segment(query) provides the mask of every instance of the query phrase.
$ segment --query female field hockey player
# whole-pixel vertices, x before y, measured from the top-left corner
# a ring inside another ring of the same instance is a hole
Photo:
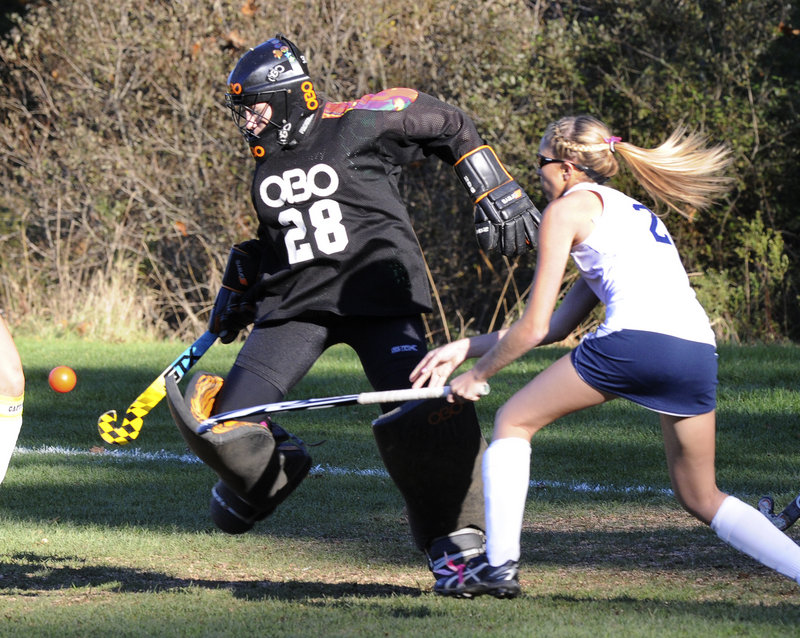
[[[523,512],[529,483],[531,439],[537,431],[562,416],[621,397],[659,413],[670,478],[675,496],[688,512],[711,527],[725,542],[794,580],[800,579],[800,548],[754,508],[718,489],[715,478],[715,423],[717,360],[714,335],[704,310],[697,301],[672,240],[661,219],[642,204],[603,183],[618,171],[618,157],[623,159],[644,189],[655,199],[678,211],[678,201],[701,210],[728,189],[729,181],[721,174],[731,161],[724,147],[707,147],[704,137],[678,129],[658,148],[646,149],[622,141],[597,119],[585,115],[562,118],[547,127],[538,150],[538,171],[547,202],[539,231],[537,263],[531,294],[522,317],[507,329],[454,342],[427,353],[412,373],[413,386],[442,385],[465,359],[480,357],[473,367],[449,382],[456,398],[475,401],[487,380],[532,348],[564,339],[600,301],[605,305],[605,321],[569,354],[558,360],[513,395],[496,414],[492,441],[483,458],[487,529],[487,552],[436,581],[435,592],[464,598],[486,593],[503,598],[519,594],[518,569]],[[556,303],[570,255],[581,275],[556,310]]]

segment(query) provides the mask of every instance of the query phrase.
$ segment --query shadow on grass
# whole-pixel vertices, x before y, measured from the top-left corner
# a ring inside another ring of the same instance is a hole
[[[608,569],[660,573],[665,571],[715,575],[734,579],[740,576],[764,576],[775,575],[774,571],[728,545],[705,526],[674,527],[653,522],[652,527],[639,531],[613,530],[592,530],[569,532],[523,531],[522,536],[522,569],[530,575],[539,567]]]
[[[399,596],[419,596],[424,593],[420,588],[410,586],[351,582],[329,583],[313,581],[227,580],[180,578],[157,572],[123,567],[75,566],[85,560],[74,556],[40,556],[34,553],[26,552],[12,554],[9,560],[0,561],[0,593],[11,593],[24,596],[37,596],[41,592],[65,590],[84,587],[104,589],[114,593],[150,593],[183,591],[191,588],[220,589],[228,590],[237,598],[249,600],[277,599],[282,600],[299,600],[319,598],[342,598],[346,597],[379,598]]]
[[[606,598],[554,595],[529,598],[535,603],[550,606],[557,606],[565,604],[581,606],[585,613],[591,613],[593,607],[600,614],[605,614],[612,610],[615,615],[646,615],[655,619],[663,617],[666,612],[671,618],[694,617],[701,619],[704,625],[715,623],[746,622],[750,624],[764,624],[765,628],[773,629],[777,626],[785,625],[789,636],[794,632],[800,615],[797,605],[790,603],[780,603],[773,606],[765,606],[761,604],[737,603],[721,601],[679,601],[654,598],[638,598],[623,596]],[[731,635],[751,635],[743,629]],[[688,625],[685,636],[695,635]]]
[[[538,570],[571,569],[586,571],[635,572],[658,576],[668,571],[680,578],[707,578],[731,582],[744,579],[784,579],[773,571],[723,542],[707,528],[699,524],[684,526],[654,522],[639,530],[618,529],[567,531],[525,530],[522,534],[521,578],[536,581]],[[323,583],[259,579],[257,570],[253,579],[239,580],[174,577],[157,572],[127,567],[92,565],[86,556],[65,556],[19,551],[0,557],[0,590],[54,590],[71,587],[103,587],[115,592],[159,591],[190,587],[227,588],[242,596],[248,592],[257,597],[312,597],[316,595],[352,595],[379,596],[396,594],[417,595],[418,588],[359,582]],[[346,540],[333,540],[326,529],[303,529],[303,550],[346,560],[350,555],[377,567],[396,566],[400,571],[422,567],[421,554],[414,548],[408,533],[399,523],[373,520],[369,529],[350,530]],[[285,539],[297,538],[299,534],[286,530],[272,530],[267,537],[252,532],[253,543],[268,555],[274,546],[285,547]],[[793,590],[796,585],[786,580]],[[376,543],[376,533],[382,540]]]
[[[370,600],[395,598],[399,596],[436,600],[429,591],[409,586],[353,582],[327,583],[316,581],[253,581],[175,578],[159,572],[125,568],[111,568],[71,565],[81,559],[74,557],[44,557],[31,553],[19,553],[10,557],[11,561],[0,562],[0,594],[35,597],[45,593],[87,587],[115,593],[150,594],[183,592],[198,589],[229,591],[235,598],[252,602],[295,602],[328,608],[339,599],[349,606],[355,604],[351,599],[356,598],[368,605]],[[794,628],[800,619],[800,610],[796,604],[787,601],[767,606],[759,603],[720,601],[666,600],[650,595],[642,597],[590,595],[536,594],[532,586],[518,600],[500,602],[511,614],[534,605],[540,612],[547,609],[563,609],[565,605],[579,609],[584,614],[594,611],[600,614],[647,615],[657,619],[667,613],[671,618],[680,617],[701,619],[705,623],[740,621],[772,627],[779,623]],[[453,601],[457,605],[464,605],[465,610],[475,609],[473,601]],[[430,608],[415,609],[413,616],[430,614]]]

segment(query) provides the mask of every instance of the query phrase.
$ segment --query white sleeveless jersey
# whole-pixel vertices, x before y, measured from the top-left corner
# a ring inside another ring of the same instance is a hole
[[[617,190],[596,184],[580,183],[567,191],[587,190],[597,193],[603,202],[603,213],[594,219],[595,227],[584,241],[573,248],[571,255],[584,280],[606,308],[606,318],[593,336],[600,336],[624,329],[640,330],[660,333],[688,340],[715,345],[715,338],[705,311],[697,300],[675,246],[663,222],[645,206]]]

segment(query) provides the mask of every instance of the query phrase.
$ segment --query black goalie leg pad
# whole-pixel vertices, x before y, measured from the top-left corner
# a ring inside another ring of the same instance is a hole
[[[373,431],[384,465],[405,499],[411,531],[417,546],[428,554],[430,562],[438,561],[445,554],[447,543],[443,539],[458,531],[470,528],[477,531],[485,530],[485,523],[481,461],[486,442],[481,432],[474,405],[469,402],[452,404],[443,399],[408,402],[373,421]],[[483,546],[482,534],[461,538],[465,542]]]
[[[239,534],[249,531],[262,516],[262,512],[240,497],[220,479],[212,489],[210,504],[210,511],[211,517],[217,527],[228,534]]]
[[[211,515],[216,525],[225,532],[237,534],[247,531],[257,521],[269,515],[299,484],[307,474],[311,465],[311,458],[302,442],[267,420],[261,423],[241,421],[227,421],[217,424],[208,431],[198,434],[200,423],[210,415],[215,398],[224,383],[221,378],[201,371],[193,377],[187,387],[185,397],[181,395],[174,379],[168,377],[166,381],[167,398],[171,414],[180,432],[190,449],[222,479],[212,490]]]
[[[269,423],[277,444],[277,448],[261,478],[252,488],[240,496],[221,479],[212,489],[210,504],[211,518],[219,529],[231,534],[240,534],[250,530],[254,524],[270,515],[288,496],[306,476],[311,466],[311,459],[301,441],[287,433],[275,423]]]

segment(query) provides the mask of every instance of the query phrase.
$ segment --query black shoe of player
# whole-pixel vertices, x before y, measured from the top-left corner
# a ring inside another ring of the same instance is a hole
[[[510,560],[500,566],[490,566],[486,555],[481,555],[462,565],[453,565],[451,574],[438,579],[434,587],[434,592],[440,595],[462,598],[470,598],[487,593],[497,598],[514,598],[522,592],[518,580],[518,562]]]
[[[464,564],[472,559],[485,554],[485,536],[482,530],[472,527],[468,527],[452,532],[446,536],[435,539],[426,550],[429,568],[437,580],[444,576],[450,576],[458,565]]]

